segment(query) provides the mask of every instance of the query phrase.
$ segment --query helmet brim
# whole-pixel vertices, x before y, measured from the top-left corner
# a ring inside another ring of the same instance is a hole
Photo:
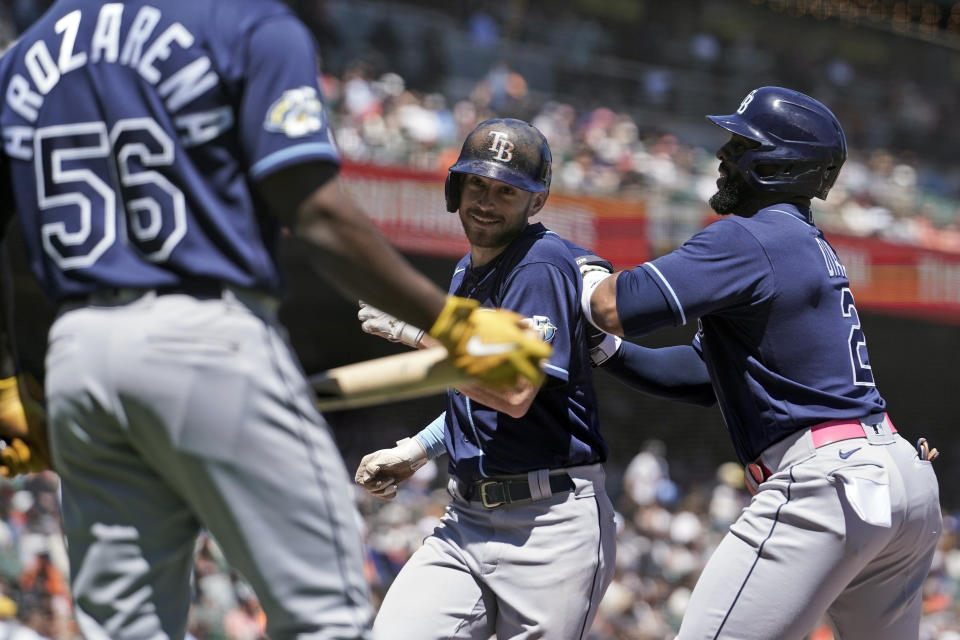
[[[753,127],[738,114],[734,113],[729,115],[708,115],[705,117],[718,126],[730,132],[762,144],[769,144],[769,139],[759,130]]]
[[[450,167],[449,172],[454,173],[478,175],[503,182],[521,190],[534,193],[545,191],[549,188],[541,182],[531,179],[519,172],[514,168],[486,160],[472,159],[463,159]]]

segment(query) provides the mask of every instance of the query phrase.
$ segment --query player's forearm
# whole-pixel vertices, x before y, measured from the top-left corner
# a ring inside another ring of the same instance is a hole
[[[475,385],[463,385],[456,389],[473,400],[497,411],[519,419],[528,411],[539,389],[525,379],[521,379],[516,386],[504,389],[493,390],[486,387]]]
[[[618,273],[606,277],[593,288],[589,300],[589,308],[584,307],[584,311],[589,311],[588,317],[593,324],[607,333],[620,336],[624,335],[617,309],[616,288],[616,281],[620,274]]]
[[[289,166],[263,177],[259,184],[259,192],[271,212],[293,232],[296,243],[315,272],[352,300],[362,299],[376,307],[416,326],[429,330],[443,307],[446,296],[435,284],[418,272],[396,251],[363,213],[360,208],[343,190],[337,175],[338,167],[334,163],[317,161]]]
[[[618,350],[600,368],[630,387],[647,394],[702,406],[712,406],[716,400],[709,374],[703,361],[692,346],[686,345],[652,349],[624,341]]]
[[[338,181],[332,179],[301,205],[293,230],[315,270],[347,296],[355,299],[360,298],[387,312],[416,326],[430,328],[444,304],[445,295],[434,283],[414,269],[389,243],[351,199],[341,192]]]
[[[414,436],[419,442],[426,452],[429,459],[434,459],[446,453],[445,437],[445,432],[446,412],[443,412],[435,419]]]

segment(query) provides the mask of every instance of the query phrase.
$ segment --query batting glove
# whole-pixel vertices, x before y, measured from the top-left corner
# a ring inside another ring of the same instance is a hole
[[[409,478],[428,461],[427,453],[417,438],[404,438],[397,442],[397,447],[378,450],[363,457],[355,474],[355,482],[372,495],[387,500],[391,500],[396,497],[399,483]]]
[[[505,310],[481,309],[476,300],[449,295],[444,307],[429,333],[447,349],[454,366],[487,386],[496,388],[515,385],[519,375],[539,386],[546,375],[540,370],[540,362],[552,353],[551,347],[529,331],[524,325],[522,316],[514,312]]]
[[[384,338],[392,342],[398,342],[414,348],[418,348],[424,331],[370,305],[360,300],[360,308],[358,312],[358,318],[361,323],[361,328],[364,332]]]
[[[39,385],[27,376],[13,377],[0,379],[0,476],[9,478],[22,474],[40,472],[51,468],[51,463],[45,411],[39,401],[40,397]]]

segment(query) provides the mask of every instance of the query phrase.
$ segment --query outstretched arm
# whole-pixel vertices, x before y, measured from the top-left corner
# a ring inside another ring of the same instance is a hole
[[[648,348],[624,341],[613,355],[598,367],[632,388],[650,395],[702,406],[712,406],[716,399],[707,369],[696,350],[692,346],[682,345],[660,348]]]
[[[443,307],[446,296],[435,284],[415,269],[398,253],[349,196],[345,192],[332,163],[312,162],[292,166],[265,177],[261,184],[261,193],[280,220],[292,230],[294,239],[315,270],[349,298],[360,299],[418,327],[430,328]]]
[[[333,163],[316,161],[286,167],[264,177],[260,183],[261,194],[273,212],[293,232],[294,240],[315,272],[348,297],[364,300],[418,327],[423,327],[449,351],[455,366],[484,384],[496,386],[515,385],[518,375],[538,383],[544,378],[538,363],[551,352],[549,345],[524,333],[519,315],[502,310],[480,314],[473,313],[479,305],[476,301],[447,295],[398,253],[352,199],[344,192]],[[474,344],[478,343],[497,347],[478,350]]]

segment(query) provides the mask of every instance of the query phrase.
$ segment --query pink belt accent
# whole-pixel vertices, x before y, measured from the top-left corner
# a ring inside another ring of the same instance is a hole
[[[810,428],[812,441],[815,448],[845,440],[866,437],[864,425],[859,421],[833,420],[817,424]],[[758,487],[773,474],[759,457],[757,460],[744,466],[748,476],[745,483],[749,492],[754,496]],[[883,422],[889,426],[891,433],[897,433],[896,429],[890,420],[888,415],[884,414]]]
[[[833,420],[817,424],[810,428],[813,446],[817,448],[833,443],[849,439],[866,437],[863,425],[858,421]],[[897,433],[896,429],[886,413],[883,420],[889,427],[892,433]]]

